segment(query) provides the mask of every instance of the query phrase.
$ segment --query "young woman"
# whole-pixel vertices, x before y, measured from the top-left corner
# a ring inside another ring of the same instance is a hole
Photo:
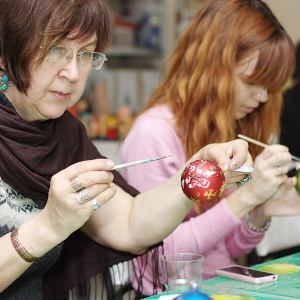
[[[210,0],[199,13],[195,16],[179,39],[177,46],[166,62],[164,79],[151,96],[149,103],[137,118],[123,144],[123,161],[126,162],[146,157],[173,154],[173,156],[161,162],[122,170],[124,177],[134,186],[145,191],[165,181],[178,171],[190,158],[196,149],[208,143],[224,142],[236,137],[240,133],[269,145],[279,134],[279,118],[283,86],[293,72],[294,62],[294,49],[292,41],[266,4],[259,0]],[[251,144],[248,148],[255,159],[253,180],[228,196],[216,204],[196,205],[190,211],[185,220],[171,235],[164,240],[164,251],[169,253],[180,252],[191,252],[205,254],[203,280],[215,276],[215,268],[235,263],[234,259],[251,251],[262,238],[269,225],[270,217],[275,214],[283,214],[300,213],[299,209],[285,206],[290,202],[285,199],[279,200],[286,186],[281,184],[286,180],[287,167],[287,148],[280,145],[271,146],[264,150],[258,146]],[[143,275],[145,288],[142,292],[147,296],[153,289],[151,261]],[[294,188],[285,194],[292,202],[300,200]],[[139,271],[140,258],[135,261],[136,270]],[[206,213],[202,212],[213,206]]]

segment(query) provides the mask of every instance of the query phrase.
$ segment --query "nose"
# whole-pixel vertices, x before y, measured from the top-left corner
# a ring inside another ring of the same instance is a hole
[[[258,101],[263,103],[267,101],[268,99],[268,91],[269,90],[265,89],[262,88],[258,90],[253,94],[253,98]]]
[[[78,60],[77,55],[73,55],[63,67],[60,71],[60,76],[67,78],[70,82],[77,82],[79,79],[79,71]]]

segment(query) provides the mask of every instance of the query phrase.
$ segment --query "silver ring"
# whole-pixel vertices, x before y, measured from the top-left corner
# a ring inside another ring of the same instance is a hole
[[[98,210],[101,206],[93,197],[90,201],[92,205],[94,210]]]
[[[92,196],[88,193],[88,192],[87,188],[84,188],[77,192],[77,196],[76,194],[77,200],[78,202],[83,204],[84,203],[92,199],[94,197]]]
[[[70,183],[74,191],[77,192],[82,189],[83,189],[83,187],[77,175],[76,177],[71,180]]]
[[[240,187],[252,180],[252,176],[250,175],[245,175],[244,179],[243,179],[236,184]]]
[[[283,174],[283,169],[279,166],[278,165],[278,169],[279,173],[278,176],[284,175]]]

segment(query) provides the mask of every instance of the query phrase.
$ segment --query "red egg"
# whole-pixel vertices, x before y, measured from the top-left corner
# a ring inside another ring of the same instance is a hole
[[[197,203],[207,203],[216,200],[223,193],[225,186],[225,178],[224,173],[220,167],[214,162],[209,160],[196,160],[188,165],[184,170],[181,177],[181,186],[184,193],[188,198]]]

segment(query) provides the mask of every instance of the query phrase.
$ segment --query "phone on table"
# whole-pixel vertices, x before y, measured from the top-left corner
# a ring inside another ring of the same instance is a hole
[[[229,278],[246,282],[250,283],[259,284],[276,281],[278,279],[278,275],[276,274],[258,270],[255,270],[247,267],[235,265],[230,266],[216,269],[216,273],[217,275]]]

